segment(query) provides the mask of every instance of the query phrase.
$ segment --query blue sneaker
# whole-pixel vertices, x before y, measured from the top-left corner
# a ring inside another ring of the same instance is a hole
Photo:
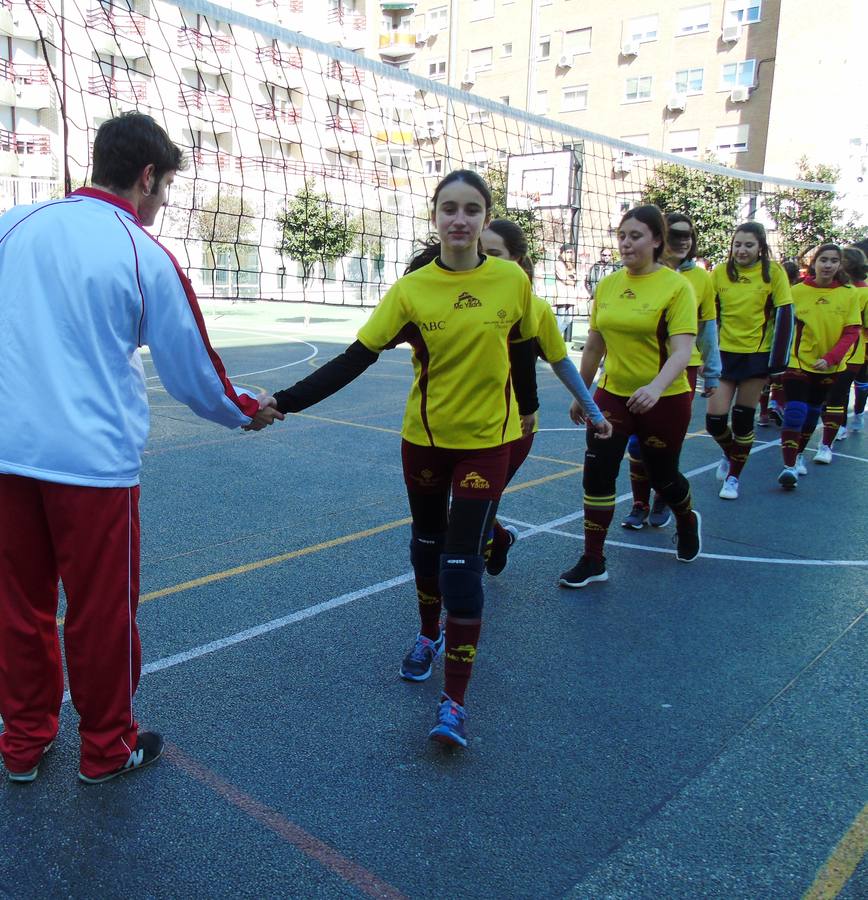
[[[434,640],[419,634],[412,649],[407,653],[400,667],[400,676],[406,680],[419,681],[427,680],[431,675],[433,663],[442,655],[445,645],[445,633],[441,630],[438,638]]]
[[[446,745],[466,747],[468,743],[465,728],[466,713],[464,707],[456,703],[444,695],[444,699],[438,705],[437,724],[429,733],[430,739]]]

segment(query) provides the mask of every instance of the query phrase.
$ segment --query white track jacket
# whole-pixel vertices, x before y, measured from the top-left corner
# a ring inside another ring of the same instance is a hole
[[[248,424],[259,407],[254,397],[229,383],[220,358],[211,347],[192,287],[171,254],[142,228],[130,203],[95,189],[82,189],[61,200],[14,208],[0,218],[0,471],[47,481],[98,487],[129,487],[138,483],[143,449],[150,426],[145,378],[138,348],[147,345],[163,385],[173,397],[207,420],[232,428]]]

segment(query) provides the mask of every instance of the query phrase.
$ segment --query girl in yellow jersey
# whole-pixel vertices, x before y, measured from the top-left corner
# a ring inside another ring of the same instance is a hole
[[[491,195],[486,183],[474,172],[458,169],[444,178],[433,193],[432,221],[440,241],[429,245],[381,300],[351,347],[296,385],[274,396],[279,411],[299,412],[339,390],[375,362],[382,351],[407,341],[413,349],[414,381],[407,400],[402,430],[402,464],[412,520],[411,558],[415,572],[421,627],[413,647],[405,657],[399,672],[406,680],[421,681],[430,677],[433,663],[445,651],[445,682],[431,739],[466,747],[464,697],[479,639],[483,601],[483,550],[507,476],[511,443],[523,437],[519,417],[535,412],[534,359],[530,340],[536,333],[530,285],[523,271],[511,262],[480,255],[479,237],[490,217]],[[441,605],[446,609],[445,631],[440,629]]]
[[[581,406],[584,417],[601,438],[610,437],[612,428],[593,400],[578,371],[568,356],[564,338],[551,305],[534,294],[533,301],[537,312],[538,330],[535,340],[536,354],[548,362],[557,376]],[[495,219],[490,222],[481,237],[481,248],[486,255],[513,260],[524,270],[532,285],[535,267],[529,253],[528,241],[519,225],[507,219]],[[513,526],[504,527],[495,519],[494,530],[486,556],[486,571],[492,575],[498,575],[506,565],[508,551],[519,535]],[[512,444],[507,484],[529,455],[537,428],[537,417],[535,412],[531,418],[529,434]]]
[[[822,415],[824,429],[823,444],[831,448],[833,440],[842,440],[848,437],[847,412],[851,385],[855,384],[856,392],[853,417],[849,429],[856,433],[862,430],[865,393],[868,389],[868,368],[866,364],[866,341],[868,337],[868,285],[865,280],[868,273],[868,261],[860,249],[856,247],[844,247],[842,253],[842,266],[859,297],[863,328],[861,336],[845,357],[846,369],[840,373],[831,391]]]
[[[717,301],[722,369],[719,390],[709,399],[705,427],[723,450],[723,458],[717,469],[717,479],[723,482],[719,497],[731,500],[738,499],[740,475],[749,456],[754,437],[754,419],[759,398],[769,375],[779,375],[786,368],[792,338],[793,320],[790,287],[786,274],[779,264],[771,260],[764,227],[756,222],[747,222],[738,226],[733,236],[728,261],[715,267],[712,276]],[[727,422],[732,405],[732,428]]]
[[[687,370],[691,391],[695,394],[698,375],[702,371],[704,396],[711,396],[716,392],[720,375],[720,357],[717,338],[716,310],[713,287],[710,274],[696,263],[697,239],[692,219],[683,213],[668,213],[667,218],[667,252],[664,256],[667,264],[687,278],[694,290],[698,315],[698,331],[697,338]],[[646,468],[642,460],[640,443],[637,435],[632,435],[628,444],[633,507],[621,523],[624,528],[639,530],[647,523],[656,528],[666,527],[672,517],[663,497],[657,494],[649,508],[651,488]]]
[[[639,435],[642,455],[653,485],[674,512],[677,528],[677,559],[691,563],[701,552],[700,516],[692,508],[689,484],[678,468],[681,448],[690,419],[692,391],[685,372],[697,333],[697,308],[693,290],[686,278],[659,263],[666,244],[666,227],[661,211],[654,205],[636,207],[625,214],[618,228],[618,245],[624,268],[605,277],[598,286],[591,314],[590,330],[581,361],[581,378],[590,386],[605,356],[605,368],[593,398],[614,427],[611,439],[604,441],[589,430],[583,482],[585,552],[575,566],[560,576],[561,586],[578,589],[593,582],[609,580],[603,552],[606,535],[614,513],[616,479],[630,435]],[[575,417],[579,410],[574,402],[571,414]]]
[[[800,475],[808,474],[802,455],[819,419],[823,404],[828,398],[841,372],[846,370],[845,357],[860,337],[862,317],[858,292],[848,284],[848,278],[841,266],[842,254],[839,246],[827,242],[816,249],[808,278],[792,289],[796,320],[796,334],[788,367],[783,380],[786,402],[781,438],[784,467],[778,479],[784,489],[791,490],[797,486]],[[814,462],[831,463],[831,448],[821,443]]]

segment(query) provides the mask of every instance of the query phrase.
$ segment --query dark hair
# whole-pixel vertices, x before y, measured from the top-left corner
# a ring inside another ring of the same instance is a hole
[[[765,230],[761,223],[750,221],[738,225],[734,231],[731,241],[729,254],[726,266],[727,274],[731,282],[737,282],[739,277],[733,257],[732,244],[737,233],[744,232],[754,235],[758,241],[760,249],[759,257],[762,265],[762,278],[765,283],[771,283],[771,260],[769,247]]]
[[[433,210],[436,211],[437,203],[442,189],[454,182],[461,181],[478,191],[484,197],[486,216],[490,213],[493,202],[491,192],[487,184],[475,171],[460,169],[451,172],[438,183],[431,200]],[[435,236],[423,242],[421,249],[413,256],[405,269],[405,275],[429,263],[441,255],[441,243]]]
[[[94,143],[93,154],[92,183],[99,185],[124,190],[131,188],[142,171],[148,164],[153,164],[156,183],[160,181],[166,173],[180,170],[184,164],[183,154],[180,148],[171,141],[166,132],[151,116],[137,112],[128,112],[106,121],[98,129]]]
[[[654,248],[654,261],[657,262],[665,250],[667,234],[666,223],[661,211],[656,205],[648,204],[632,208],[623,214],[618,226],[619,231],[625,221],[629,219],[635,219],[648,227],[654,237],[660,239],[660,245]]]
[[[694,259],[697,254],[697,243],[695,226],[692,220],[688,215],[682,213],[674,212],[666,215],[667,230],[668,234],[671,232],[671,226],[678,223],[685,223],[689,225],[691,234],[691,244],[688,252],[684,259],[685,261]]]
[[[858,246],[854,245],[843,248],[842,266],[853,282],[860,282],[865,281],[868,276],[868,258],[865,253]]]
[[[531,282],[533,282],[534,272],[534,264],[529,254],[529,248],[527,240],[523,231],[519,225],[507,219],[494,219],[488,224],[487,228],[493,231],[501,237],[510,256],[526,273]]]
[[[845,284],[849,283],[850,279],[844,267],[844,259],[843,252],[840,246],[832,242],[825,242],[818,246],[815,250],[812,256],[811,262],[808,267],[808,271],[812,277],[816,277],[815,267],[814,265],[817,258],[823,253],[828,251],[832,251],[838,254],[840,262],[838,270],[835,276],[835,280],[841,284]]]
[[[861,250],[868,259],[868,238],[866,238],[861,240],[853,242],[852,246],[857,249]]]
[[[801,276],[799,264],[794,259],[787,259],[782,261],[781,265],[785,272],[789,281],[790,285],[795,285],[801,281]]]

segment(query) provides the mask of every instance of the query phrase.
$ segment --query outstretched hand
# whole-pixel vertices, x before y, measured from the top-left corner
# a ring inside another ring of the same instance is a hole
[[[533,433],[538,421],[538,414],[535,412],[528,415],[521,415],[520,420],[522,435],[524,438]]]
[[[582,406],[578,400],[573,400],[570,407],[569,412],[570,419],[577,425],[583,425],[586,423],[587,419]]]
[[[613,431],[613,427],[610,421],[604,418],[603,420],[595,423],[589,423],[588,427],[594,431],[597,437],[604,440],[611,438]]]
[[[277,400],[271,395],[262,394],[257,398],[259,403],[260,409],[253,417],[249,425],[243,426],[243,430],[248,431],[257,431],[261,430],[277,421],[283,421],[286,415],[277,409]]]

